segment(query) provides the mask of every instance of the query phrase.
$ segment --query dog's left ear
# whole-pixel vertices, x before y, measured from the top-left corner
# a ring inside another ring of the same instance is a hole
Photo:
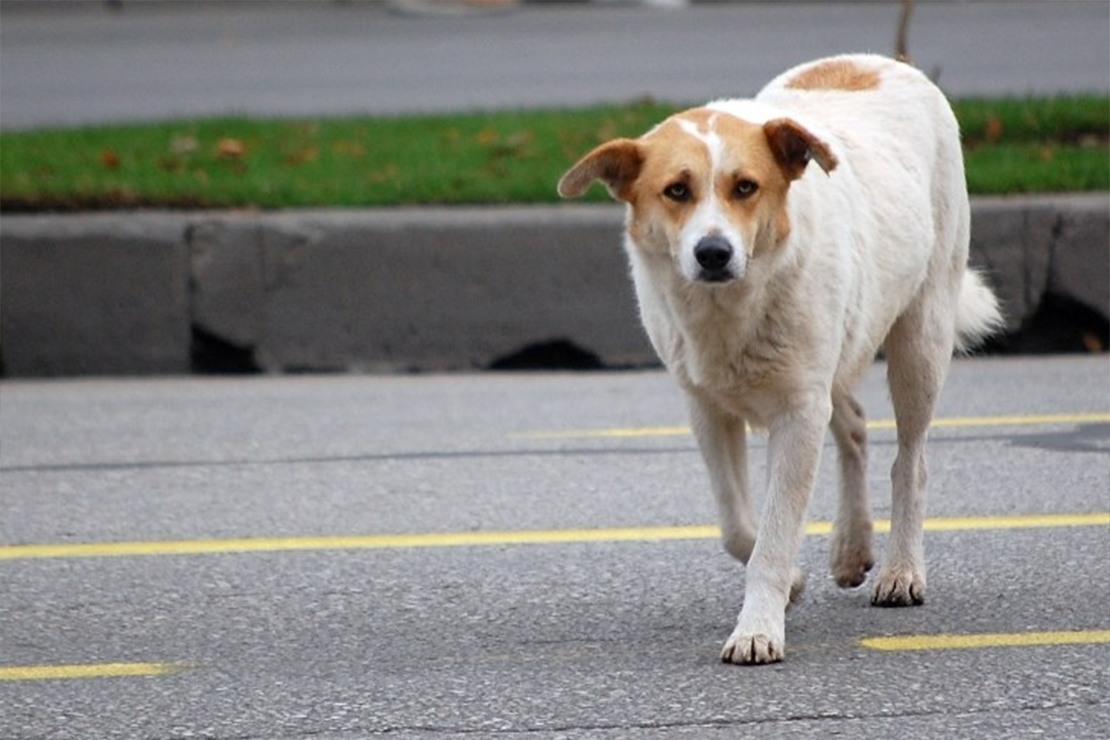
[[[829,148],[827,144],[798,123],[788,118],[779,118],[767,122],[763,128],[772,152],[791,181],[801,176],[810,160],[814,160],[826,173],[830,173],[838,165],[838,160]]]

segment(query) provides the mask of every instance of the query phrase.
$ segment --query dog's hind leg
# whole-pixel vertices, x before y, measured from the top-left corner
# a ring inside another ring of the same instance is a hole
[[[955,290],[936,290],[937,286],[926,285],[921,295],[895,323],[885,343],[888,366],[888,380],[897,423],[898,450],[892,469],[892,526],[885,560],[872,590],[872,604],[879,606],[909,606],[924,603],[926,584],[923,544],[923,529],[927,475],[925,449],[928,427],[949,366],[953,349]]]
[[[867,487],[867,435],[863,408],[846,389],[832,392],[832,414],[830,426],[838,449],[840,482],[839,502],[830,545],[829,559],[831,572],[838,586],[846,589],[861,585],[875,562],[872,547],[872,526]]]

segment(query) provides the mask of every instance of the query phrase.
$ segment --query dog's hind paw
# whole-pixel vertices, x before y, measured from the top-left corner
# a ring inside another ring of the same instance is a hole
[[[806,577],[804,572],[800,568],[794,567],[792,574],[792,581],[789,593],[788,601],[786,609],[790,609],[801,601],[803,595],[806,587]]]
[[[841,536],[841,532],[834,532],[830,547],[830,570],[839,588],[854,588],[863,584],[869,571],[874,567],[875,560],[871,546],[871,523],[867,522],[866,530],[856,533],[855,537]]]
[[[875,561],[869,547],[864,550],[852,552],[834,552],[830,560],[830,569],[838,588],[854,588],[863,584],[869,571],[873,568]]]
[[[891,607],[916,606],[924,603],[925,597],[926,582],[923,572],[908,568],[883,568],[878,577],[873,587],[871,600],[872,606]]]
[[[741,634],[737,631],[729,638],[721,652],[721,662],[743,665],[752,665],[767,664],[781,661],[785,658],[784,641],[764,634]]]

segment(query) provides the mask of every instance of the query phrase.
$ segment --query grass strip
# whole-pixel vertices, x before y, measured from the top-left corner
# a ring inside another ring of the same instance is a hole
[[[0,132],[0,209],[7,211],[148,207],[223,208],[366,207],[441,204],[523,204],[556,202],[554,185],[563,170],[594,145],[617,136],[636,136],[682,106],[642,100],[631,104],[574,109],[374,118],[349,117],[308,120],[275,120],[230,117],[145,124]],[[957,100],[954,105],[964,133],[969,189],[976,194],[1110,190],[1110,98],[1102,96]],[[603,190],[595,188],[588,198],[605,201]]]

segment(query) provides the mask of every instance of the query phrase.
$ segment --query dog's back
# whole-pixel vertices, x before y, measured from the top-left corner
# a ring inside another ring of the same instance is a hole
[[[866,339],[858,349],[863,360],[883,338],[892,321],[904,312],[923,290],[946,292],[935,281],[952,281],[958,284],[954,344],[960,350],[972,347],[1001,323],[996,300],[975,272],[966,269],[970,236],[970,218],[958,124],[944,94],[917,68],[878,55],[857,54],[834,57],[798,66],[779,75],[760,91],[753,103],[794,116],[825,138],[840,163],[836,172],[821,188],[834,187],[840,191],[840,207],[846,210],[836,219],[847,223],[865,281],[858,288],[870,324],[857,329]],[[804,179],[793,192],[802,208],[811,208]],[[713,105],[725,110],[745,102],[722,101]],[[799,225],[820,229],[829,228],[829,223],[803,222]]]

